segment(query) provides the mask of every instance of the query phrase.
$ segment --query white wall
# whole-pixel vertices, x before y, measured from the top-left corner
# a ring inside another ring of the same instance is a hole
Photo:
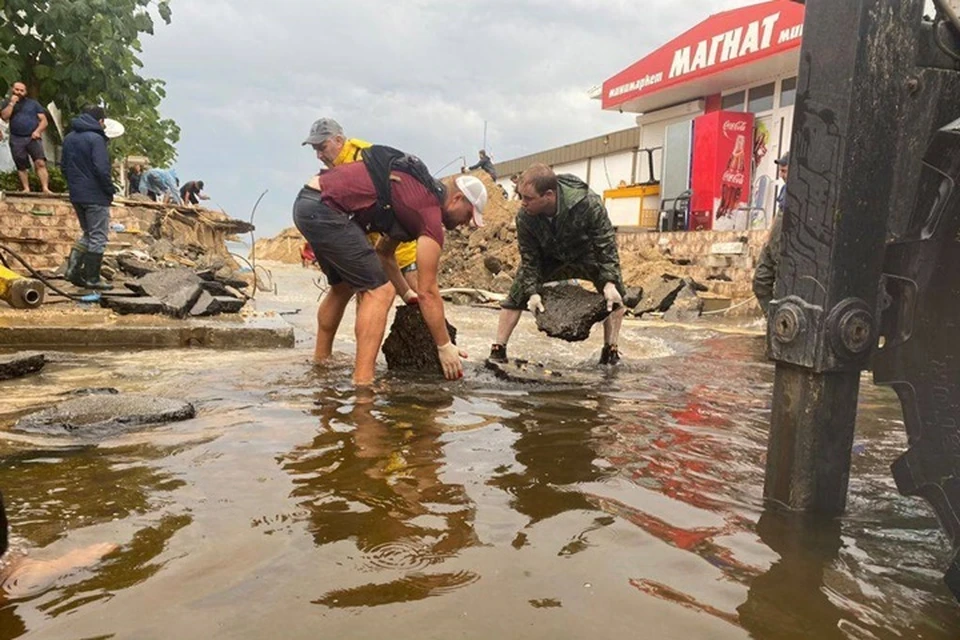
[[[587,169],[588,161],[585,160],[569,163],[554,165],[553,169],[556,174],[572,174],[584,181],[587,181]]]
[[[621,180],[631,185],[634,181],[632,173],[635,151],[628,150],[604,156],[598,156],[591,159],[591,173],[589,185],[594,192],[602,196],[605,190],[617,188]]]

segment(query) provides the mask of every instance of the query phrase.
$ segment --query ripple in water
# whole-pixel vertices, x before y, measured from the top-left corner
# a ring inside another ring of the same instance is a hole
[[[417,571],[442,562],[449,556],[445,554],[437,553],[428,545],[412,540],[397,540],[378,545],[364,552],[364,557],[362,570],[392,570]]]

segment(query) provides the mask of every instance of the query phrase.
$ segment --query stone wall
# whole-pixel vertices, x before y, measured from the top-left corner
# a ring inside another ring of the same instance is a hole
[[[17,252],[36,269],[54,269],[63,262],[81,231],[73,208],[65,196],[35,197],[0,194],[0,243]],[[150,234],[182,244],[193,244],[203,248],[206,253],[230,257],[225,241],[234,234],[245,232],[251,228],[246,223],[231,219],[222,213],[201,209],[162,207],[156,204],[127,200],[115,202],[111,210],[111,224],[118,223],[124,226],[124,232],[110,231],[107,253],[135,246],[138,235]]]
[[[752,297],[752,278],[759,255],[768,235],[768,230],[743,231],[648,232],[619,230],[617,237],[622,262],[628,263],[634,255],[645,261],[656,260],[658,267],[675,275],[691,277],[708,287],[711,294],[726,297],[737,303]],[[759,307],[754,303],[743,306],[736,315],[759,313]]]

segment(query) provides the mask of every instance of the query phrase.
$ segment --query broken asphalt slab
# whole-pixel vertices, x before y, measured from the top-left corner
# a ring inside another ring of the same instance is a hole
[[[609,314],[604,297],[600,293],[591,292],[577,285],[564,284],[545,288],[540,292],[545,311],[537,314],[536,321],[538,329],[549,336],[572,342],[587,340],[593,326],[606,318]]]
[[[46,357],[43,353],[29,352],[22,352],[14,355],[0,355],[0,381],[22,377],[39,371],[46,365]]]
[[[202,279],[191,270],[187,268],[174,268],[150,273],[131,283],[125,284],[128,288],[135,292],[158,300],[162,305],[165,314],[180,318],[185,317],[200,297],[203,292],[201,287]]]
[[[245,304],[245,301],[231,296],[219,296],[211,295],[208,291],[204,290],[190,311],[190,315],[194,317],[201,317],[218,315],[222,313],[236,313],[240,311]]]
[[[194,406],[188,402],[140,394],[118,394],[114,395],[93,395],[74,398],[47,409],[23,417],[14,426],[15,430],[28,433],[57,436],[67,435],[88,438],[103,438],[138,430],[144,428],[193,418],[196,413]]]

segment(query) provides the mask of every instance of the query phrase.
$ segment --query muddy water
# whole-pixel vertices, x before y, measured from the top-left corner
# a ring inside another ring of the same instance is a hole
[[[763,460],[773,374],[757,337],[698,330],[629,326],[623,343],[629,360],[613,374],[596,373],[599,337],[580,345],[557,344],[539,336],[525,319],[510,350],[586,376],[586,384],[537,388],[506,385],[472,364],[465,381],[452,384],[388,374],[372,398],[348,387],[350,357],[342,354],[324,371],[310,367],[307,334],[295,351],[60,354],[41,376],[0,387],[0,485],[7,499],[16,553],[45,560],[93,543],[112,542],[121,546],[98,565],[78,569],[0,603],[0,637],[71,638],[494,638],[957,638],[960,610],[939,580],[947,546],[924,503],[898,496],[887,467],[905,444],[894,395],[865,383],[861,404],[849,510],[841,520],[811,524],[762,510]],[[68,389],[105,386],[189,399],[198,406],[197,419],[94,444],[13,434],[8,427],[26,408],[46,404]],[[479,356],[487,349],[497,316],[491,311],[459,308],[451,313],[470,351]],[[303,311],[289,319],[308,329],[316,291],[304,287],[301,296],[262,304]],[[337,348],[349,352],[349,333]]]

